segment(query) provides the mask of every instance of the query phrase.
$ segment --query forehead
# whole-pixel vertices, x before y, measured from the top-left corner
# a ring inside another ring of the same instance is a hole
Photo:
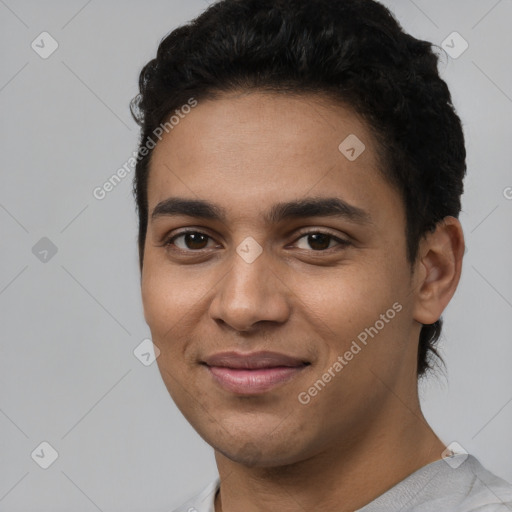
[[[157,143],[151,159],[148,187],[149,214],[163,200],[171,196],[208,199],[226,208],[228,214],[246,215],[259,214],[264,205],[286,199],[335,195],[354,205],[368,203],[384,194],[394,194],[380,172],[375,143],[370,131],[360,117],[348,107],[317,95],[285,95],[281,93],[243,92],[236,94],[225,94],[214,100],[199,101],[197,106],[181,118],[178,124]]]

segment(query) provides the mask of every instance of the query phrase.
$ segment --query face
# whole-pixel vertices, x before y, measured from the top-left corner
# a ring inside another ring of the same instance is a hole
[[[296,462],[320,453],[370,427],[389,402],[391,391],[414,386],[416,346],[420,326],[413,317],[411,269],[406,259],[405,214],[398,192],[380,175],[374,142],[365,124],[349,109],[312,96],[297,97],[252,92],[201,102],[157,144],[152,157],[148,186],[149,217],[141,282],[144,313],[160,355],[156,361],[169,393],[192,426],[215,450],[235,461],[269,467]]]

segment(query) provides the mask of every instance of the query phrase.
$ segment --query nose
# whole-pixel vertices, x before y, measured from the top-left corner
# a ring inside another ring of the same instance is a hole
[[[285,323],[290,314],[291,292],[284,283],[283,277],[279,275],[276,269],[271,267],[271,261],[264,251],[258,258],[250,263],[246,261],[235,252],[231,269],[219,283],[209,309],[211,318],[240,332],[253,330],[255,325],[261,322]]]

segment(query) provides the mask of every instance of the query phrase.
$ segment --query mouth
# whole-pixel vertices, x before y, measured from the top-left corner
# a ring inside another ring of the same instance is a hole
[[[206,358],[203,363],[215,382],[225,390],[240,395],[253,395],[267,392],[295,378],[311,363],[288,355],[271,352],[257,352],[246,354],[234,352],[222,352]]]

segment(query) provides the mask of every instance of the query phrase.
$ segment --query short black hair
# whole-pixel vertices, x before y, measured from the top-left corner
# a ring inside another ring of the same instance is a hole
[[[382,174],[401,193],[406,214],[407,259],[412,265],[418,255],[419,240],[447,216],[459,217],[466,164],[466,153],[461,122],[453,106],[448,86],[438,73],[436,46],[408,35],[386,7],[374,0],[221,0],[212,4],[193,21],[174,30],[161,40],[155,57],[144,66],[139,77],[139,93],[131,102],[131,113],[142,129],[133,187],[139,219],[139,263],[142,271],[148,216],[147,184],[151,151],[140,152],[159,126],[168,121],[173,112],[193,99],[198,100],[213,99],[223,93],[255,90],[292,94],[318,94],[348,106],[363,118],[375,138]],[[421,376],[433,366],[442,325],[441,317],[436,323],[422,326],[419,340],[417,374]]]

